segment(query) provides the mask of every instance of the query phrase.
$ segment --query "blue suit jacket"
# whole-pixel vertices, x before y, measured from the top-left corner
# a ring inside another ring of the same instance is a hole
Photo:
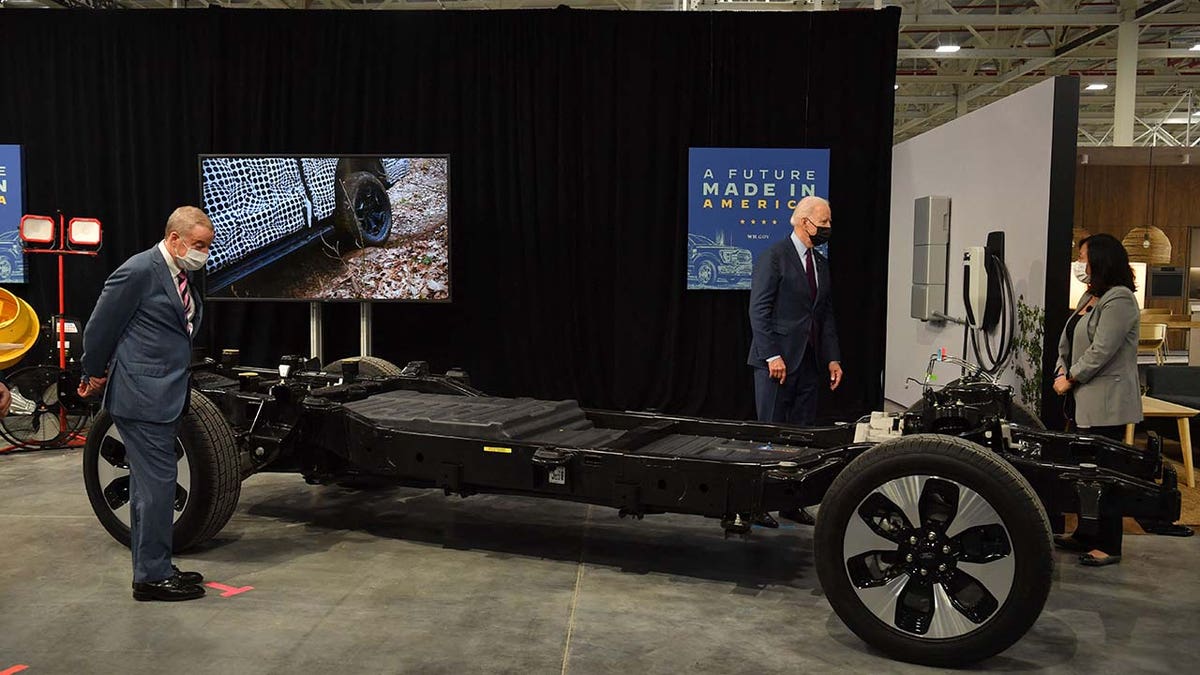
[[[753,270],[749,314],[753,337],[747,363],[757,368],[767,369],[766,359],[778,355],[783,357],[789,373],[797,371],[807,349],[812,322],[816,321],[819,340],[818,368],[824,369],[830,361],[840,361],[840,352],[832,306],[831,285],[828,262],[818,251],[813,252],[816,263],[818,290],[815,302],[811,295],[804,266],[790,237],[774,244],[756,260]]]
[[[157,245],[130,258],[108,278],[84,332],[84,350],[82,365],[85,376],[102,376],[107,370],[108,380],[104,403],[110,414],[137,420],[162,423],[174,421],[183,411],[189,391],[192,338],[188,333],[183,305],[165,259]],[[198,331],[202,314],[202,301],[192,284],[189,273],[189,290],[195,311],[193,318],[193,335]]]

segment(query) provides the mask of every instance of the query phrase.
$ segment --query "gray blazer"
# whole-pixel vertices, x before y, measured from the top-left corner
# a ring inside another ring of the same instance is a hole
[[[1076,382],[1072,389],[1076,404],[1076,424],[1081,427],[1122,425],[1141,421],[1143,417],[1137,367],[1137,350],[1140,320],[1138,307],[1133,292],[1124,287],[1113,287],[1098,299],[1092,311],[1080,318],[1074,332],[1073,349],[1069,351],[1065,327],[1060,339],[1056,373],[1065,372]],[[1076,313],[1091,299],[1091,294],[1085,293],[1076,309]],[[1073,354],[1072,363],[1067,363],[1069,354]]]
[[[104,405],[111,414],[135,420],[163,423],[174,421],[183,411],[189,391],[192,338],[188,333],[183,305],[165,259],[157,245],[130,258],[108,278],[84,332],[84,353],[81,360],[84,376],[108,376]],[[198,331],[202,314],[202,301],[194,287],[188,284],[194,310],[192,335]]]

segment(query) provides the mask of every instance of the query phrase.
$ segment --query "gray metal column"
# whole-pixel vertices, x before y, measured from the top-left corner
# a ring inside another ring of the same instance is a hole
[[[372,351],[372,302],[360,302],[360,356],[370,356]]]
[[[310,303],[310,357],[315,357],[324,365],[323,341],[322,306],[320,302],[315,301]]]
[[[1135,115],[1136,81],[1139,25],[1131,21],[1126,21],[1118,26],[1118,49],[1114,117],[1114,145],[1124,147],[1133,146]]]

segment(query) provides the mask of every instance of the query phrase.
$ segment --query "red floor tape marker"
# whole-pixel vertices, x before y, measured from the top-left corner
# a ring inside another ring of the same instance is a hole
[[[0,671],[0,675],[14,675],[23,671],[27,670],[29,667],[26,665],[15,665],[5,670]]]
[[[248,586],[237,588],[214,582],[210,582],[205,585],[209,587],[221,591],[221,597],[230,597],[255,589],[251,586]],[[7,673],[0,673],[0,675],[7,675]]]

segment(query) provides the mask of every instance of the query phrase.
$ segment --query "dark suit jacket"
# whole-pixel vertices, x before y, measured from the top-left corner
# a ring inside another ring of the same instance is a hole
[[[192,339],[187,330],[183,305],[165,259],[157,245],[130,258],[108,278],[84,332],[83,373],[88,376],[102,376],[107,369],[108,377],[104,404],[111,414],[136,420],[164,423],[174,421],[184,409],[189,390]],[[202,315],[202,301],[194,287],[188,283],[194,310],[192,336],[198,332]]]
[[[782,356],[789,372],[797,370],[807,349],[811,323],[816,321],[819,339],[818,367],[825,368],[830,361],[840,361],[840,353],[832,306],[831,285],[828,262],[819,252],[814,251],[817,273],[818,292],[815,304],[811,295],[803,263],[790,236],[773,245],[756,260],[753,271],[749,311],[753,337],[747,363],[757,368],[767,369],[766,359],[776,355]]]

